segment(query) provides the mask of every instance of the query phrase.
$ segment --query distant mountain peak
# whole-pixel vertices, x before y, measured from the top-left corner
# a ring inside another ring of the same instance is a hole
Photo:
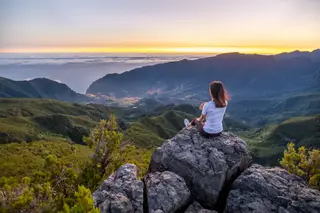
[[[311,52],[311,53],[316,54],[320,54],[320,48],[318,49],[316,49]]]
[[[220,58],[227,59],[247,58],[250,59],[263,58],[268,59],[271,57],[269,56],[258,54],[248,54],[236,52],[229,52],[231,53],[226,53],[220,54],[214,57],[220,59]]]
[[[289,52],[283,52],[276,55],[287,54],[293,54],[306,53],[304,54],[309,53],[316,52],[320,50],[320,49],[316,49],[312,51],[304,51],[296,50]]]
[[[287,53],[308,53],[308,51],[304,51],[297,50],[290,52]]]
[[[281,59],[286,59],[299,58],[303,58],[310,59],[314,61],[320,61],[320,49],[316,49],[312,51],[303,51],[297,50],[290,52],[286,52],[275,55],[276,58]]]
[[[28,82],[33,83],[41,83],[45,84],[58,85],[66,87],[68,87],[68,89],[70,89],[67,85],[57,80],[53,80],[46,78],[33,78],[35,79],[28,80]]]
[[[37,78],[36,78],[28,80],[29,81],[35,81],[40,80],[53,82],[53,80],[47,78],[41,77]]]
[[[77,102],[85,102],[90,101],[88,97],[82,94],[77,93],[71,89],[65,84],[52,80],[45,78],[36,78],[31,80],[15,81],[10,79],[4,78],[0,78],[0,97],[11,98],[44,98],[55,99],[64,101]]]
[[[230,57],[242,55],[246,55],[238,52],[231,52],[229,53],[224,53],[216,55],[216,57]]]
[[[116,75],[107,75],[91,84],[87,91],[87,94],[107,94],[117,98],[134,97],[148,97],[151,91],[162,91],[156,95],[163,97],[186,99],[192,97],[207,98],[207,84],[214,79],[218,79],[223,81],[232,95],[239,97],[242,95],[247,97],[252,96],[260,97],[275,94],[280,90],[284,92],[305,88],[309,85],[313,78],[313,74],[318,68],[316,56],[314,59],[309,55],[299,57],[306,52],[285,53],[284,55],[270,55],[246,54],[235,52],[210,57],[187,61],[178,61],[142,67]]]

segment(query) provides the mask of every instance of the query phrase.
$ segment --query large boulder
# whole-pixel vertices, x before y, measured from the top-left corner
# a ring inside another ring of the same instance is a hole
[[[146,188],[148,211],[150,213],[174,213],[182,209],[187,206],[190,201],[191,194],[185,183],[184,179],[177,175],[169,171],[161,172],[151,173],[146,176],[144,180]]]
[[[144,186],[142,181],[138,179],[138,170],[136,165],[131,164],[127,164],[122,166],[107,179],[103,182],[99,189],[94,192],[93,195],[94,202],[96,207],[99,207],[101,213],[143,213],[143,188]]]
[[[195,201],[195,202],[192,203],[187,209],[184,213],[217,213],[216,211],[212,210],[204,209],[199,203]]]
[[[195,199],[203,206],[210,209],[214,208],[220,193],[225,186],[230,184],[240,173],[250,165],[251,159],[246,143],[241,139],[230,133],[223,133],[221,136],[208,139],[201,137],[195,127],[189,127],[182,130],[174,137],[166,142],[153,153],[149,168],[149,172],[153,172],[170,171],[184,178]]]
[[[320,191],[308,187],[302,179],[297,176],[290,174],[285,170],[280,168],[266,168],[259,165],[254,165],[242,173],[240,177],[235,181],[229,194],[227,202],[226,213],[303,213],[316,213],[320,212]]]

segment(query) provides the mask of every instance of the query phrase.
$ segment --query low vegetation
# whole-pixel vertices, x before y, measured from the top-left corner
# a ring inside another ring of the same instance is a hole
[[[294,143],[290,142],[287,146],[287,148],[284,152],[284,156],[280,162],[281,165],[287,170],[291,173],[299,176],[306,180],[311,186],[320,189],[320,150],[318,149],[307,150],[304,146],[302,146],[297,149],[295,149]]]
[[[0,180],[0,212],[4,213],[7,212],[19,213],[30,212],[87,212],[96,213],[100,212],[93,206],[92,196],[90,190],[81,185],[78,181],[78,173],[72,168],[68,162],[54,155],[48,155],[45,160],[43,167],[40,171],[35,172],[29,177],[23,177],[22,179],[2,177]]]
[[[133,142],[137,146],[141,148],[150,149],[155,148],[163,143],[167,139],[172,137],[179,131],[184,127],[183,120],[185,118],[192,119],[194,116],[185,112],[172,110],[169,110],[157,116],[150,116],[142,118],[133,123],[127,130],[125,135],[125,139]]]
[[[263,127],[267,125],[281,123],[290,118],[300,116],[310,116],[315,115],[320,113],[320,95],[319,91],[309,92],[303,92],[291,94],[286,94],[278,96],[273,96],[268,98],[260,99],[238,100],[233,100],[228,107],[228,113],[234,118],[238,120],[244,120],[253,126],[258,127]]]
[[[121,115],[126,111],[121,108],[108,107],[99,105],[84,105],[73,103],[67,103],[55,100],[41,99],[0,99],[0,144],[15,142],[28,142],[40,140],[51,141],[67,139],[77,143],[83,143],[82,136],[88,136],[91,128],[93,128],[101,119],[108,118],[111,113],[117,113]]]
[[[91,193],[101,182],[105,178],[121,165],[125,163],[135,163],[139,168],[139,174],[141,178],[147,171],[152,152],[167,139],[173,136],[184,127],[183,118],[191,119],[199,114],[199,109],[189,105],[164,105],[155,104],[153,109],[144,110],[142,105],[139,109],[133,108],[107,107],[100,105],[82,105],[42,99],[0,99],[0,171],[0,206],[0,213],[9,212],[98,212],[93,206]],[[225,130],[234,132],[242,137],[249,145],[254,157],[254,161],[264,165],[278,165],[288,141],[294,141],[295,145],[307,147],[301,148],[297,151],[290,145],[281,162],[282,166],[292,173],[302,176],[312,185],[319,188],[319,151],[308,151],[306,148],[320,148],[319,115],[292,118],[279,124],[273,124],[258,128],[254,128],[246,123],[235,120],[227,115],[224,121]]]
[[[81,212],[88,212],[93,213],[100,212],[93,205],[91,191],[96,189],[102,180],[108,176],[120,166],[127,162],[137,164],[141,170],[141,176],[146,172],[150,152],[145,152],[134,147],[126,141],[122,140],[122,133],[117,124],[115,115],[111,115],[108,121],[102,120],[91,132],[89,136],[84,138],[85,143],[89,146],[74,145],[64,141],[60,142],[35,142],[19,144],[6,144],[1,146],[1,153],[5,163],[0,164],[1,171],[5,171],[0,179],[0,205],[1,213],[8,212],[61,212],[65,213],[72,212],[76,213]]]
[[[58,157],[72,165],[75,170],[82,167],[87,160],[90,156],[92,152],[89,147],[81,145],[75,144],[70,143],[66,141],[34,141],[36,142],[24,143],[16,143],[4,144],[0,145],[0,166],[1,176],[22,178],[25,176],[30,176],[33,172],[38,171],[43,171],[44,167],[45,160],[48,155],[54,155]]]
[[[269,165],[271,166],[278,165],[283,153],[283,151],[286,147],[287,143],[294,142],[298,146],[303,146],[307,148],[320,148],[320,115],[313,115],[315,116],[299,117],[294,117],[287,120],[279,124],[268,125],[264,127],[255,129],[253,128],[243,131],[238,132],[239,136],[240,136],[248,143],[254,157],[254,161],[263,165]]]

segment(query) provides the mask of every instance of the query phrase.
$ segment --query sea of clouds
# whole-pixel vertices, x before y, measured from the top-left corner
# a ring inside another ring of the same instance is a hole
[[[43,54],[27,54],[23,53],[17,54],[8,53],[4,54],[0,54],[0,76],[3,77],[15,80],[28,80],[36,78],[44,77],[58,82],[67,84],[72,89],[80,93],[85,93],[90,84],[94,81],[110,73],[120,73],[144,66],[186,59],[196,59],[202,56],[180,55],[169,55],[137,54],[133,55],[115,54]]]

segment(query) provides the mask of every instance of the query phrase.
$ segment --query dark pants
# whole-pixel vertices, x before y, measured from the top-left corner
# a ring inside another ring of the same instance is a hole
[[[200,135],[206,138],[210,138],[220,136],[221,134],[221,132],[219,133],[212,134],[205,132],[204,128],[203,130],[204,123],[200,122],[196,119],[194,119],[191,121],[191,125],[194,126],[196,126],[198,130]]]

